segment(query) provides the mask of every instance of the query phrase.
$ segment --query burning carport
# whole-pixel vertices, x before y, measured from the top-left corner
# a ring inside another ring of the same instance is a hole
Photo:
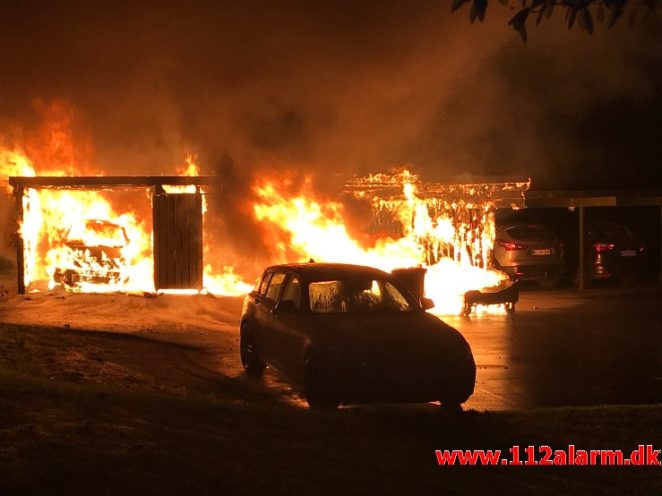
[[[346,183],[344,191],[356,200],[369,202],[372,210],[372,220],[365,228],[367,232],[376,233],[384,238],[409,239],[418,247],[419,255],[409,267],[397,266],[388,268],[420,298],[425,294],[435,296],[434,304],[440,307],[439,313],[452,314],[463,313],[467,316],[475,308],[481,312],[490,311],[487,306],[494,306],[497,313],[502,306],[507,311],[513,311],[518,297],[518,285],[507,280],[507,275],[493,268],[492,253],[495,236],[495,213],[497,209],[515,210],[524,208],[524,193],[530,186],[530,179],[515,178],[473,177],[465,182],[443,183],[422,181],[406,168],[353,179]]]
[[[23,228],[26,208],[31,208],[30,200],[26,193],[32,190],[54,189],[61,190],[96,191],[147,190],[151,199],[152,223],[153,281],[155,290],[201,289],[203,284],[203,202],[201,186],[211,184],[211,178],[202,176],[80,176],[76,177],[50,176],[15,176],[8,179],[14,190],[16,223],[17,285],[19,294],[26,293],[26,246]]]
[[[646,229],[652,233],[651,252],[655,253],[656,245],[662,246],[662,191],[546,191],[531,189],[531,181],[511,179],[473,179],[465,183],[435,183],[419,181],[417,176],[404,174],[377,174],[369,177],[355,179],[347,183],[345,190],[356,198],[371,201],[373,208],[373,221],[368,230],[392,232],[392,225],[396,230],[409,223],[414,234],[430,255],[427,261],[433,265],[440,257],[450,257],[458,261],[465,257],[471,265],[487,269],[491,267],[491,256],[484,254],[484,247],[490,248],[494,238],[489,226],[494,226],[494,214],[512,212],[513,216],[528,214],[536,215],[536,209],[563,210],[571,217],[563,219],[568,223],[562,228],[571,227],[573,246],[578,234],[578,282],[580,289],[584,289],[586,273],[585,261],[586,207],[646,207],[655,210],[646,217]],[[441,225],[432,225],[425,213],[430,213],[433,221],[443,218],[450,221],[452,236],[446,239],[438,235]],[[402,184],[413,186],[415,196],[408,195]],[[572,215],[576,212],[578,228],[572,228]],[[423,208],[422,223],[416,218],[420,215],[419,207]],[[660,278],[662,279],[662,247],[660,262]],[[633,211],[632,215],[638,215],[639,211]],[[544,219],[533,219],[537,222]]]

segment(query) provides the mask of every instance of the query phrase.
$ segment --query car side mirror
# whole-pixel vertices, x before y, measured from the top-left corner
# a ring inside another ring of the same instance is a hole
[[[283,300],[276,305],[274,309],[276,312],[289,313],[295,313],[299,311],[295,304],[294,300]]]
[[[423,297],[421,298],[420,299],[420,303],[423,310],[427,310],[431,309],[435,307],[435,304],[432,299]]]

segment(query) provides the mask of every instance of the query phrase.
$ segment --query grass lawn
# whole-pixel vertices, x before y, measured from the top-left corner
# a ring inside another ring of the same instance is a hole
[[[662,444],[662,406],[621,406],[553,409],[506,413],[485,413],[470,411],[457,415],[429,409],[405,408],[346,408],[335,412],[311,411],[270,401],[250,401],[225,391],[221,394],[162,392],[141,385],[131,388],[77,381],[61,377],[50,377],[29,361],[30,338],[28,333],[17,355],[21,363],[9,361],[6,345],[0,363],[0,494],[437,494],[660,494],[662,490],[662,467],[439,467],[433,450],[448,448],[506,449],[512,445],[548,444],[557,449],[574,443],[578,448],[623,449],[628,452],[639,444]]]

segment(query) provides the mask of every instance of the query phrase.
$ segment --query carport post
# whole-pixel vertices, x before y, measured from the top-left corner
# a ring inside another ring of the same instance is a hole
[[[585,264],[584,252],[585,248],[584,243],[584,226],[585,220],[584,213],[584,209],[583,205],[578,207],[579,213],[579,226],[578,230],[579,244],[579,272],[578,276],[579,288],[580,291],[585,289],[585,269],[584,262]]]
[[[14,185],[15,203],[15,224],[16,256],[17,278],[17,290],[18,294],[25,294],[25,279],[24,242],[21,231],[21,227],[23,222],[23,205],[24,187],[21,185]]]

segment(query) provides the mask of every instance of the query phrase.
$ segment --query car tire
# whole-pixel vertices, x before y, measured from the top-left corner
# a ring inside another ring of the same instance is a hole
[[[506,302],[504,306],[507,313],[509,314],[513,314],[515,311],[516,304],[513,302]]]
[[[449,411],[463,411],[462,404],[468,400],[471,394],[464,394],[457,391],[449,391],[444,394],[440,400],[439,400],[442,408]]]
[[[255,350],[254,339],[250,327],[245,323],[241,328],[240,337],[240,355],[243,368],[251,375],[258,375],[266,368],[266,363],[259,359]]]
[[[308,353],[304,361],[304,394],[311,409],[335,409],[341,404],[335,393],[333,384],[322,362],[316,354],[312,353]]]

